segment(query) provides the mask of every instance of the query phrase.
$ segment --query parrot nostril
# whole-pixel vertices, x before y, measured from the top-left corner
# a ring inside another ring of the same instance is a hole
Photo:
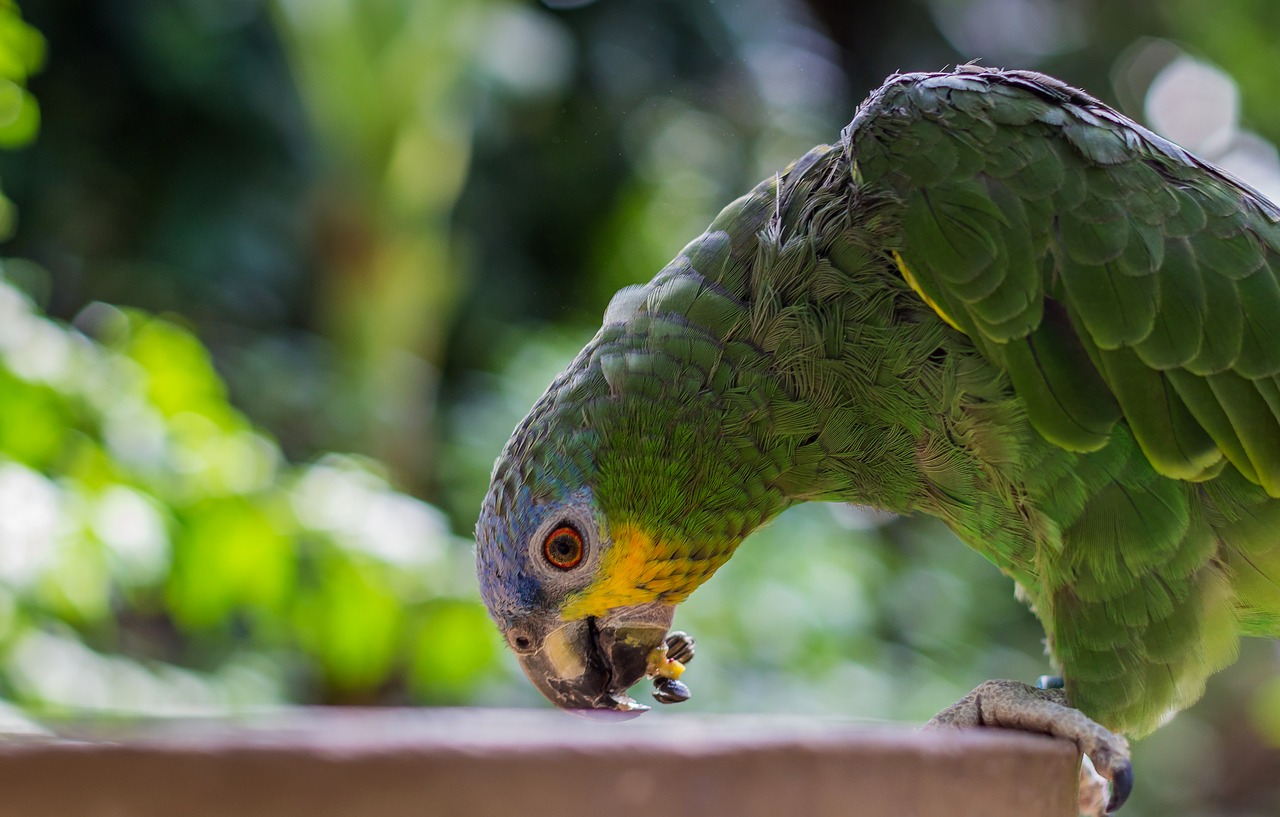
[[[537,640],[533,633],[523,625],[515,625],[508,632],[508,640],[514,652],[520,655],[528,654],[537,651]]]

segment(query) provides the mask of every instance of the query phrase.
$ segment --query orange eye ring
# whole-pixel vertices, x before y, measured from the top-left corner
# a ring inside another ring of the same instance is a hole
[[[547,562],[554,567],[561,570],[570,570],[577,566],[582,560],[585,552],[581,535],[573,528],[567,525],[563,525],[553,530],[544,541],[543,554]]]

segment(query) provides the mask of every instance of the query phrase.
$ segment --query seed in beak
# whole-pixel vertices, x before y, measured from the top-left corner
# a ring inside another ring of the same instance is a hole
[[[676,631],[669,634],[662,645],[652,651],[648,657],[646,675],[653,679],[655,687],[653,694],[656,700],[665,704],[685,702],[692,696],[689,688],[679,680],[685,671],[686,665],[694,657],[694,639],[685,632]]]
[[[687,685],[675,679],[660,677],[655,680],[654,698],[661,703],[666,704],[681,703],[690,699],[691,693]]]

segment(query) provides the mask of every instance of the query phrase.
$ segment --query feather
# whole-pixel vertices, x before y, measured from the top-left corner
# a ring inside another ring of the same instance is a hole
[[[1028,417],[1039,432],[1055,443],[1069,450],[1090,451],[1104,445],[1109,438],[1111,426],[1120,416],[1113,398],[1064,319],[1047,315],[1040,327],[1024,339],[1012,341],[1002,347],[1003,359],[1014,388],[1027,410]]]
[[[1161,370],[1183,366],[1196,357],[1203,345],[1206,334],[1212,334],[1217,328],[1205,325],[1204,316],[1207,309],[1207,298],[1201,273],[1189,252],[1184,239],[1174,239],[1169,242],[1167,254],[1159,271],[1160,299],[1151,333],[1133,346],[1144,364],[1152,370]]]
[[[1142,451],[1157,471],[1167,477],[1186,480],[1194,479],[1216,464],[1223,457],[1212,438],[1196,420],[1163,374],[1150,368],[1133,351],[1123,348],[1100,352],[1104,377],[1111,388]]]

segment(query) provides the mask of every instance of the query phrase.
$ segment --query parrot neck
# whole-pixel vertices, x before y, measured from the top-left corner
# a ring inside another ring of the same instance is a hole
[[[583,604],[600,606],[633,587],[667,601],[680,601],[724,563],[747,534],[793,503],[812,500],[843,501],[899,512],[925,510],[956,526],[967,525],[950,499],[1003,479],[964,449],[961,396],[1008,402],[1007,383],[911,289],[885,247],[892,247],[897,203],[862,189],[845,153],[821,146],[731,205],[646,286],[622,290],[610,305],[604,326],[559,391],[580,397],[565,401],[567,424],[590,441],[595,459],[594,492],[620,543],[604,576],[614,585]]]

